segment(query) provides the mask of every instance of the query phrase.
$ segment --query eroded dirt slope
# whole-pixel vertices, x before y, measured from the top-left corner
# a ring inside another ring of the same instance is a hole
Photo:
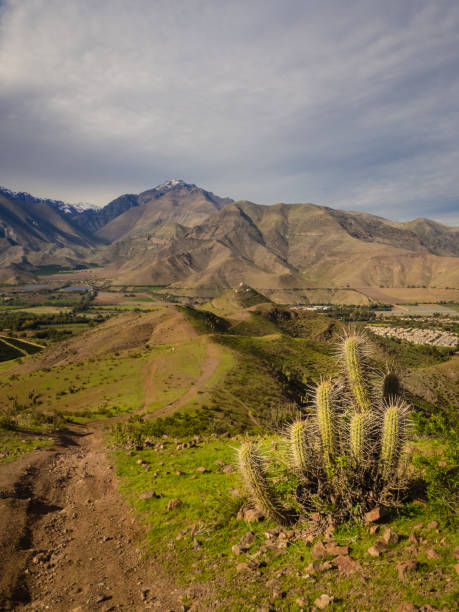
[[[17,462],[0,466],[0,610],[47,610],[69,612],[158,609],[163,610],[177,610],[179,592],[166,574],[151,561],[142,560],[141,552],[137,547],[140,537],[134,520],[117,492],[116,479],[102,449],[102,436],[97,429],[75,428],[61,436],[53,450],[36,452]]]

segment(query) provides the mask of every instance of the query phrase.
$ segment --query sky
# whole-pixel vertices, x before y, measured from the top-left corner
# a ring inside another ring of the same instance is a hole
[[[427,217],[452,225],[459,225],[459,6],[458,0],[129,0],[0,0],[0,185],[44,197],[103,205],[123,193],[138,193],[171,178],[180,178],[224,196],[267,204],[279,202],[309,202],[350,210],[362,210],[397,220]]]

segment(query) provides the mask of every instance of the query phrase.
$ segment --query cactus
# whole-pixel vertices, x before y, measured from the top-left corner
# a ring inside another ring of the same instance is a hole
[[[345,360],[345,369],[357,412],[366,412],[371,410],[372,404],[368,384],[366,380],[366,358],[365,351],[366,345],[364,337],[357,334],[346,336],[342,344],[342,350]]]
[[[276,495],[269,486],[263,465],[263,460],[256,445],[246,440],[239,449],[239,468],[248,492],[257,506],[271,519],[281,524],[289,524],[288,512],[283,508]]]
[[[324,466],[328,473],[331,471],[336,449],[335,424],[334,405],[333,398],[334,394],[333,383],[329,380],[324,380],[317,386],[315,402],[316,406],[317,423],[320,435],[323,455]]]
[[[388,367],[385,372],[383,377],[382,386],[382,396],[384,400],[389,401],[399,396],[401,392],[400,383],[399,377],[396,372],[392,369]]]
[[[296,471],[301,474],[305,474],[308,469],[308,451],[306,438],[307,434],[307,423],[303,420],[297,420],[289,427],[289,437],[291,450],[291,454],[293,465]]]
[[[303,512],[332,512],[334,522],[356,517],[356,510],[363,514],[376,504],[395,505],[399,491],[403,486],[403,449],[409,421],[409,406],[399,397],[400,387],[398,377],[392,369],[387,369],[379,389],[379,399],[370,393],[366,356],[368,348],[365,336],[355,334],[346,336],[341,345],[341,354],[347,376],[347,386],[342,388],[329,379],[322,380],[315,389],[314,409],[308,418],[294,421],[287,431],[291,463],[300,482],[296,489],[296,500]],[[268,483],[258,448],[250,442],[245,442],[239,452],[239,464],[241,473],[251,497],[267,516],[282,524],[289,522],[292,516],[282,505]]]
[[[359,413],[355,413],[352,418],[350,424],[350,445],[352,457],[357,465],[362,465],[364,459],[365,441],[367,432],[368,420],[365,414]]]
[[[386,407],[384,414],[381,443],[380,464],[380,472],[384,480],[388,480],[397,472],[399,459],[403,444],[406,425],[406,417],[407,407],[405,403],[401,401],[394,401]]]

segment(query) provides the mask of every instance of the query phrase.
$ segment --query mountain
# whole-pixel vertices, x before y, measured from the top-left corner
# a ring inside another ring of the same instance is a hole
[[[17,193],[1,188],[0,193],[0,279],[5,280],[20,274],[21,269],[32,270],[34,266],[49,264],[74,265],[83,260],[98,243],[96,239],[81,232],[70,222],[70,214],[66,210],[63,202],[36,198],[25,193]]]
[[[410,223],[396,223],[369,214],[340,211],[311,204],[281,204],[265,206],[243,201],[232,203],[155,252],[148,252],[123,264],[119,276],[122,281],[137,284],[177,285],[183,287],[209,287],[215,288],[234,287],[242,281],[257,289],[272,288],[358,286],[403,286],[435,283],[441,285],[457,286],[459,282],[458,231],[432,222],[436,232],[434,240],[427,240],[419,225],[412,227]],[[444,244],[441,255],[436,254],[440,244]]]
[[[72,205],[58,201],[35,198],[29,194],[0,190],[0,255],[2,259],[1,279],[17,276],[21,270],[33,272],[34,267],[48,263],[72,265],[86,261],[97,262],[120,282],[132,284],[173,285],[177,287],[224,289],[244,283],[257,290],[323,287],[407,286],[416,285],[459,286],[459,228],[451,228],[427,219],[417,219],[406,223],[395,222],[367,213],[343,211],[312,204],[292,204],[260,205],[245,201],[235,202],[178,179],[173,179],[139,194],[127,194],[120,196],[102,208]]]
[[[177,179],[172,179],[150,190],[141,193],[137,196],[121,196],[129,199],[130,206],[120,215],[115,216],[101,227],[96,233],[97,237],[109,243],[122,239],[143,236],[158,226],[167,223],[176,223],[188,227],[192,227],[206,220],[208,216],[216,213],[233,200],[227,198],[221,198],[193,184],[189,184]],[[117,199],[102,210],[100,214],[113,205]]]

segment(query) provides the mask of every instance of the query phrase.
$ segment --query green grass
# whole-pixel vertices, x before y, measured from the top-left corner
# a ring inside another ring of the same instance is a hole
[[[39,448],[45,448],[51,445],[53,441],[38,435],[32,435],[29,433],[25,434],[20,432],[5,430],[0,427],[0,463],[7,463],[15,460],[27,453]]]
[[[401,536],[401,540],[378,559],[373,559],[365,552],[378,539],[357,524],[345,524],[337,531],[336,541],[350,545],[352,557],[362,562],[365,587],[359,574],[348,577],[339,576],[336,568],[319,572],[316,578],[305,578],[306,569],[311,561],[310,547],[303,542],[294,543],[278,557],[271,550],[256,557],[267,565],[248,572],[236,573],[236,563],[249,560],[265,542],[264,530],[275,525],[269,523],[247,524],[236,519],[237,512],[244,500],[244,494],[232,496],[230,488],[242,491],[238,473],[224,474],[216,463],[234,464],[237,441],[207,440],[196,448],[176,451],[174,440],[162,440],[165,447],[163,451],[139,450],[130,456],[123,450],[114,451],[114,457],[123,495],[137,511],[146,531],[144,550],[172,571],[179,582],[188,585],[204,582],[214,585],[219,601],[218,610],[256,610],[260,607],[271,606],[281,610],[300,610],[295,600],[301,596],[312,602],[323,592],[335,596],[334,610],[394,610],[401,601],[409,601],[418,605],[428,603],[438,608],[453,609],[456,595],[454,588],[453,548],[458,544],[458,536],[445,525],[440,525],[439,533],[424,527],[428,522],[436,518],[429,506],[409,505],[391,521],[391,527]],[[419,569],[406,584],[397,579],[396,561],[414,558],[408,536],[416,523],[425,525],[421,532],[422,542],[416,557],[420,563]],[[248,552],[235,558],[230,548],[251,528],[258,537]],[[279,580],[279,592],[286,594],[276,600],[266,582],[273,578]],[[173,498],[179,498],[184,504],[168,513],[167,504]],[[140,500],[140,495],[150,490],[162,496],[158,499]],[[426,551],[433,547],[440,553],[440,559],[433,561],[427,558]],[[150,468],[147,473],[137,462],[138,458],[148,462]],[[201,465],[210,471],[202,475],[196,471]]]

